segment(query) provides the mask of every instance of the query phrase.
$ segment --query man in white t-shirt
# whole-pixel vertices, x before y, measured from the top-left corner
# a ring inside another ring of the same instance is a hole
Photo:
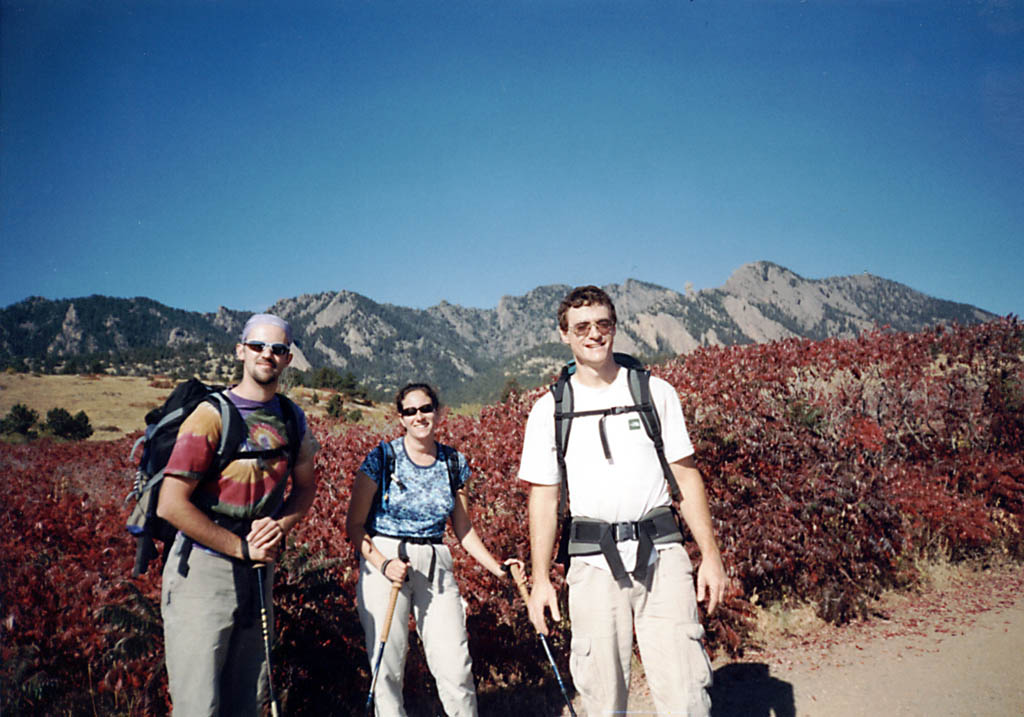
[[[672,502],[661,459],[635,411],[600,416],[601,409],[635,405],[627,380],[628,371],[612,356],[617,316],[611,298],[597,286],[573,288],[558,308],[558,323],[562,341],[570,346],[577,366],[571,380],[574,416],[564,455],[570,512],[582,536],[585,527],[594,541],[601,534],[602,550],[587,550],[570,543],[571,562],[567,575],[572,635],[570,670],[588,715],[618,714],[626,711],[634,629],[652,697],[659,714],[707,715],[710,707],[711,668],[701,642],[704,633],[697,614],[697,601],[707,599],[709,613],[722,601],[727,581],[713,529],[702,477],[696,466],[678,395],[668,382],[651,376],[650,397],[660,419],[665,459],[682,495],[679,511],[703,556],[694,589],[692,566],[672,518],[668,530],[662,530]],[[550,571],[557,530],[561,476],[555,440],[555,398],[549,391],[533,406],[527,422],[519,478],[530,483],[529,516],[533,584],[528,605],[530,618],[538,631],[546,635],[545,607],[556,621],[561,619]],[[646,531],[657,514],[660,538],[643,546],[638,536]]]

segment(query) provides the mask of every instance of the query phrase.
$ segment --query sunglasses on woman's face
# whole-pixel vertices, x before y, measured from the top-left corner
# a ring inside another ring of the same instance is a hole
[[[405,407],[400,410],[400,414],[404,417],[412,417],[418,413],[427,414],[432,414],[435,410],[435,406],[431,403],[416,407]]]

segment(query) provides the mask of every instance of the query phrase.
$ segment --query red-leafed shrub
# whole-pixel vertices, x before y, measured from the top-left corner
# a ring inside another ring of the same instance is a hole
[[[5,477],[6,509],[0,512],[0,579],[2,583],[2,672],[5,709],[12,714],[72,714],[166,712],[166,693],[162,679],[162,639],[144,626],[147,611],[151,628],[159,623],[159,613],[153,614],[159,579],[149,575],[132,586],[123,580],[129,573],[133,542],[124,530],[122,500],[127,489],[125,460],[132,444],[127,440],[105,443],[54,443],[46,439],[34,444],[2,447],[0,470]],[[114,622],[104,626],[100,607],[117,606],[135,624],[119,635]],[[140,610],[138,597],[146,597]]]
[[[707,623],[710,649],[742,652],[751,601],[811,601],[826,619],[841,622],[862,613],[878,591],[914,581],[913,562],[922,555],[956,560],[996,552],[1024,558],[1024,328],[1012,318],[979,326],[903,334],[878,331],[853,340],[787,341],[744,347],[703,349],[654,369],[678,389],[710,496],[712,515],[735,592]],[[10,714],[166,714],[168,707],[158,606],[159,571],[131,581],[134,543],[124,530],[130,438],[112,442],[0,444],[0,473],[5,477],[6,507],[0,514],[0,620],[4,706]],[[358,714],[369,686],[369,662],[353,604],[359,564],[343,533],[352,476],[367,453],[385,435],[360,425],[312,419],[322,447],[315,463],[321,487],[311,513],[290,538],[292,545],[276,571],[274,681],[285,714]],[[507,582],[492,577],[455,546],[456,572],[465,603],[474,665],[484,714],[538,713],[562,700],[521,602]],[[526,415],[541,389],[486,408],[477,417],[451,416],[442,421],[440,438],[466,453],[474,471],[470,492],[475,526],[495,555],[529,557],[525,487],[516,477]],[[407,668],[406,690],[411,714],[437,713],[433,682],[414,644]],[[567,625],[552,635],[551,645],[567,680]]]
[[[814,601],[823,617],[839,623],[863,611],[867,600],[880,590],[913,579],[908,558],[924,554],[957,559],[995,547],[1020,555],[1022,439],[1022,326],[1010,318],[971,328],[939,329],[910,335],[877,331],[853,340],[792,340],[746,347],[704,349],[656,370],[680,390],[701,465],[705,473],[726,560],[749,596]]]

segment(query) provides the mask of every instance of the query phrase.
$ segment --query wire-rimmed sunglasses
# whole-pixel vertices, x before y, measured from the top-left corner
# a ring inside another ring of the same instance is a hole
[[[243,342],[245,346],[256,353],[260,354],[268,347],[274,356],[284,356],[290,352],[290,348],[287,344],[281,343],[269,343],[256,340]]]
[[[588,336],[592,326],[596,327],[599,333],[603,335],[609,334],[615,327],[615,322],[610,319],[602,319],[595,321],[586,321],[577,323],[571,326],[571,330],[574,335],[580,338]]]
[[[418,413],[427,414],[433,413],[436,409],[432,402],[418,407],[404,407],[398,412],[404,417],[412,417]]]

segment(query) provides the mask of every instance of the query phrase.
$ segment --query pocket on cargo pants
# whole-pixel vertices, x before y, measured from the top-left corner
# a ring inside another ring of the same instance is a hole
[[[705,631],[702,625],[695,623],[686,626],[685,631],[688,639],[683,652],[685,656],[684,663],[684,674],[689,685],[687,710],[686,715],[705,715],[709,713],[711,704],[710,697],[707,690],[712,686],[713,674],[711,663],[703,644]]]
[[[626,707],[632,640],[632,624],[629,614],[628,601],[623,600],[621,592],[608,571],[591,566],[574,559],[566,578],[569,590],[569,605],[572,624],[572,636],[570,656],[570,672],[587,714],[601,715],[624,711]]]
[[[711,702],[707,691],[712,679],[711,665],[702,643],[704,629],[699,622],[691,563],[683,546],[675,545],[660,551],[651,586],[645,598],[636,610],[636,630],[640,651],[655,704],[661,713],[690,715],[694,717],[708,714]]]

